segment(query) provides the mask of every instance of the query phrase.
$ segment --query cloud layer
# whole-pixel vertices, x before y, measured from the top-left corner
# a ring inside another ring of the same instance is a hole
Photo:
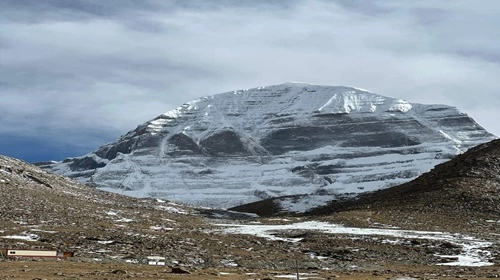
[[[185,102],[202,96],[238,89],[294,81],[331,85],[347,85],[365,88],[383,95],[424,103],[443,103],[456,106],[468,113],[492,133],[500,135],[500,127],[497,120],[500,98],[497,92],[500,73],[500,36],[496,35],[500,20],[500,3],[496,1],[403,1],[399,0],[361,1],[228,1],[162,1],[86,0],[64,1],[13,0],[0,2],[0,134],[0,154],[16,155],[18,138],[30,143],[21,156],[30,161],[80,155],[116,138],[137,125]],[[39,153],[31,158],[28,149]],[[40,154],[42,148],[48,152]]]

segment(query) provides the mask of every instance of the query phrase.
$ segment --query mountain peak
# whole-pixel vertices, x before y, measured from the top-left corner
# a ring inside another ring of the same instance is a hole
[[[177,108],[162,114],[167,118],[176,118],[186,115],[190,115],[196,112],[201,113],[208,120],[214,121],[215,115],[235,115],[239,117],[245,115],[249,117],[256,115],[263,115],[275,113],[293,115],[307,119],[313,115],[324,114],[337,114],[387,112],[408,112],[413,106],[406,101],[387,97],[351,87],[339,86],[325,86],[294,82],[283,83],[283,84],[238,90],[204,97],[188,102]],[[162,122],[155,119],[155,123]]]
[[[495,138],[466,115],[451,106],[417,104],[346,86],[324,86],[301,83],[285,83],[278,85],[231,91],[190,101],[139,126],[113,143],[103,146],[91,154],[53,166],[53,171],[80,178],[112,191],[128,190],[128,194],[136,196],[155,196],[200,205],[226,208],[270,197],[311,194],[321,196],[321,202],[343,193],[359,193],[403,183],[429,170],[435,165],[453,157],[471,147]]]

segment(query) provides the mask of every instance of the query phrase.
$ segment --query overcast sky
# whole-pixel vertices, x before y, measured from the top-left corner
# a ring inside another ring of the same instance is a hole
[[[327,85],[345,85],[363,88],[383,95],[420,103],[442,103],[459,107],[492,133],[500,135],[499,107],[500,71],[500,0],[439,0],[419,1],[389,0],[285,1],[199,0],[158,1],[112,0],[0,0],[0,154],[21,158],[27,161],[58,160],[87,153],[133,129],[138,125],[186,102],[202,96],[238,89],[296,81]]]

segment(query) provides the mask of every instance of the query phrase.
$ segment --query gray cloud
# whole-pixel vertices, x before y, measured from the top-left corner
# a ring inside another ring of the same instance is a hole
[[[350,0],[324,1],[131,1],[114,0],[58,1],[13,0],[0,2],[0,89],[1,131],[36,136],[42,131],[51,131],[49,138],[64,141],[90,138],[89,150],[95,148],[102,136],[103,144],[141,123],[183,103],[201,96],[242,88],[279,83],[292,80],[320,84],[357,86],[385,95],[423,103],[445,103],[456,106],[471,114],[481,124],[499,136],[500,129],[494,117],[500,104],[497,92],[497,78],[500,73],[500,39],[495,32],[499,23],[500,2],[485,0],[475,4],[470,1],[354,1]]]

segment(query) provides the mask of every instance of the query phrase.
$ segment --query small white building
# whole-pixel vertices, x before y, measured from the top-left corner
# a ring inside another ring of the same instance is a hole
[[[8,257],[26,257],[30,258],[32,257],[53,258],[57,258],[58,256],[58,251],[52,250],[26,250],[8,249],[6,253],[7,258]]]
[[[0,257],[5,258],[55,258],[62,259],[74,257],[74,252],[59,252],[55,250],[33,249],[0,249]]]
[[[163,266],[165,266],[166,262],[166,258],[165,257],[157,256],[149,256],[147,257],[148,265]]]

